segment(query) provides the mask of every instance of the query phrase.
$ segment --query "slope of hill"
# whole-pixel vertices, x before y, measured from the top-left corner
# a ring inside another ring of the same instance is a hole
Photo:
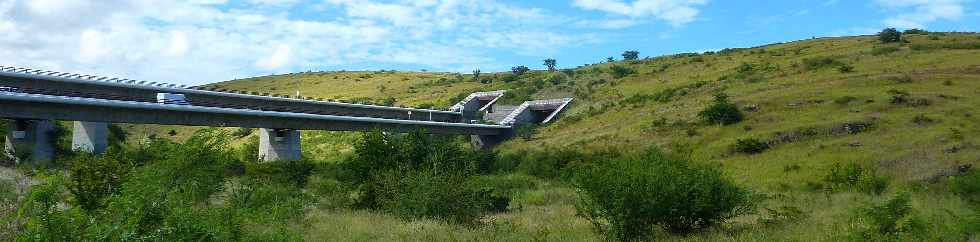
[[[638,146],[686,144],[693,147],[700,159],[721,161],[744,174],[747,180],[769,185],[772,179],[795,183],[813,176],[795,175],[787,181],[780,177],[762,178],[786,165],[800,165],[809,170],[820,170],[835,162],[876,162],[886,166],[882,171],[903,180],[920,180],[956,164],[973,164],[980,156],[975,146],[978,127],[975,111],[980,90],[980,50],[976,49],[980,36],[970,34],[908,35],[908,43],[882,44],[874,36],[817,39],[745,49],[733,49],[701,54],[685,54],[585,66],[554,73],[532,72],[513,79],[509,73],[482,74],[481,80],[493,80],[489,85],[476,82],[470,74],[391,72],[349,72],[303,73],[254,78],[213,84],[213,87],[294,95],[298,89],[301,95],[359,102],[383,103],[389,96],[400,106],[446,107],[459,97],[473,91],[511,89],[508,99],[511,103],[524,99],[572,96],[577,100],[560,122],[542,129],[530,139],[516,139],[502,146],[501,151],[548,146]],[[697,125],[697,113],[710,102],[713,93],[725,92],[748,113],[746,121],[729,127]],[[758,155],[737,155],[730,151],[737,139],[755,138],[773,143],[773,148]],[[839,131],[853,124],[869,124],[869,129],[851,133]],[[902,98],[923,104],[900,103]]]
[[[736,227],[724,227],[686,240],[840,240],[839,234],[855,230],[854,210],[888,197],[855,193],[824,193],[818,185],[837,164],[857,163],[890,181],[886,194],[913,190],[913,205],[932,226],[925,237],[962,240],[958,214],[970,214],[971,206],[947,193],[944,177],[957,174],[964,167],[980,165],[980,117],[975,108],[980,104],[980,34],[933,33],[908,35],[905,43],[881,44],[875,36],[813,39],[751,48],[676,55],[590,65],[554,72],[534,71],[518,76],[508,73],[483,73],[478,81],[470,74],[377,71],[302,73],[236,80],[210,85],[218,88],[306,96],[364,102],[424,107],[446,107],[469,92],[503,89],[511,90],[504,103],[516,103],[523,100],[569,96],[577,99],[561,120],[497,147],[505,160],[544,150],[641,150],[652,145],[690,154],[697,159],[716,164],[743,184],[768,197],[760,206],[768,208],[793,207],[809,215],[791,224],[773,228],[755,221],[779,215],[760,214],[737,218]],[[566,240],[577,234],[577,239],[595,239],[587,222],[574,216],[574,191],[559,182],[544,180],[514,200],[520,210],[493,216],[492,220],[506,221],[511,232],[529,236],[508,237],[517,240],[532,238]],[[454,228],[422,221],[407,222],[365,211],[313,211],[307,218],[312,223],[309,234],[313,239],[334,240],[343,238],[453,240],[491,236],[506,232]],[[304,154],[315,157],[342,157],[350,153],[349,143],[357,133],[327,132],[305,132]],[[745,120],[732,126],[704,125],[697,114],[709,104],[716,93],[726,93],[745,114]],[[765,143],[755,152],[739,152],[735,144]],[[380,231],[363,226],[339,227],[335,224],[390,224]],[[529,179],[522,176],[508,175],[499,179]]]

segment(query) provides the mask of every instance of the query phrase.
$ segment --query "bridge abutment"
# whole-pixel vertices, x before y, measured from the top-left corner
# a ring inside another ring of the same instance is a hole
[[[300,133],[298,130],[280,129],[271,129],[261,128],[259,131],[260,140],[259,149],[259,156],[261,160],[266,161],[295,160],[301,159],[301,150]]]
[[[101,122],[93,122],[75,121],[73,127],[72,148],[73,150],[86,152],[94,154],[102,154],[108,146],[108,124]]]
[[[9,125],[5,140],[5,148],[4,146],[5,155],[11,156],[19,162],[25,162],[19,159],[26,158],[34,162],[42,162],[54,160],[55,151],[50,133],[54,131],[56,127],[54,121],[50,120],[16,120]]]

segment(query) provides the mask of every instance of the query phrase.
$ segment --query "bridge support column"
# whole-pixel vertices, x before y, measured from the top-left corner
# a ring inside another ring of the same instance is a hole
[[[73,128],[72,148],[73,150],[86,152],[94,154],[102,154],[108,146],[108,124],[100,122],[91,122],[75,121]]]
[[[52,160],[54,158],[55,150],[49,133],[56,129],[54,121],[48,120],[17,120],[10,124],[5,139],[4,155],[17,159],[25,158],[24,155],[29,155],[27,158],[35,162],[43,162]],[[24,162],[21,159],[16,162]]]
[[[301,159],[301,151],[300,132],[296,130],[280,129],[271,129],[261,128],[259,131],[260,140],[259,151],[259,156],[261,160],[266,161],[295,160]]]
[[[478,150],[482,150],[489,149],[509,139],[513,136],[513,130],[510,130],[500,135],[471,135],[471,145]]]

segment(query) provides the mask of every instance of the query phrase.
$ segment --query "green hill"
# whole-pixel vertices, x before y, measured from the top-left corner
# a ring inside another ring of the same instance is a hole
[[[510,73],[483,73],[478,81],[470,74],[380,71],[350,71],[288,74],[230,81],[209,85],[216,88],[315,97],[355,102],[445,108],[470,92],[509,89],[504,104],[542,98],[575,97],[573,105],[559,121],[498,146],[503,161],[545,162],[526,158],[545,151],[577,150],[586,152],[642,150],[653,145],[680,153],[688,152],[696,159],[716,164],[742,184],[767,197],[759,206],[776,210],[736,218],[733,224],[691,237],[674,239],[758,241],[785,240],[840,240],[859,226],[854,211],[889,197],[859,193],[825,193],[819,185],[836,165],[856,163],[889,181],[885,194],[912,190],[912,205],[931,226],[923,237],[935,240],[968,240],[959,221],[972,210],[967,203],[948,193],[947,177],[959,174],[960,167],[980,165],[980,115],[980,35],[960,33],[907,34],[905,42],[884,44],[875,36],[812,39],[750,48],[674,55],[590,65],[553,72],[533,71],[517,76]],[[575,191],[560,181],[509,174],[496,179],[522,181],[529,178],[534,187],[516,197],[512,206],[522,208],[488,218],[507,225],[504,232],[482,228],[459,228],[427,220],[407,221],[364,211],[316,210],[308,215],[307,239],[321,240],[354,239],[460,240],[494,238],[504,240],[544,239],[549,240],[598,240],[587,221],[575,216]],[[304,155],[330,160],[351,154],[350,142],[360,134],[340,132],[304,132]],[[730,125],[703,125],[697,114],[709,105],[716,93],[726,93],[745,115],[745,121]],[[807,214],[788,224],[774,227],[758,221],[779,216],[779,208],[791,207]],[[513,163],[517,170],[533,169],[534,165]],[[513,233],[512,237],[493,237]]]
[[[875,36],[815,39],[743,49],[728,49],[715,52],[684,54],[584,66],[553,73],[533,71],[508,82],[511,73],[482,74],[481,79],[493,81],[488,85],[475,81],[471,74],[394,72],[348,72],[302,73],[253,78],[217,83],[212,87],[290,95],[301,89],[301,95],[357,102],[382,103],[391,96],[399,106],[447,107],[461,96],[474,91],[509,89],[507,102],[569,96],[577,99],[559,123],[542,128],[530,140],[516,139],[502,146],[500,150],[531,149],[545,146],[628,147],[690,145],[701,159],[722,162],[752,183],[774,185],[775,180],[792,183],[811,178],[805,170],[818,171],[833,163],[853,161],[883,163],[882,171],[904,181],[920,180],[956,164],[974,164],[980,156],[976,148],[978,125],[975,110],[980,90],[980,36],[973,34],[908,35],[908,43],[881,44]],[[729,126],[698,125],[697,115],[719,91],[727,94],[747,113],[745,122]],[[737,139],[754,138],[774,143],[772,148],[757,155],[733,155],[731,148]],[[803,174],[790,177],[765,177],[787,165],[801,165]],[[849,124],[869,124],[869,129],[851,134],[840,130]],[[921,100],[922,104],[895,104],[893,99],[905,93],[912,103]],[[612,68],[635,72],[621,77]]]

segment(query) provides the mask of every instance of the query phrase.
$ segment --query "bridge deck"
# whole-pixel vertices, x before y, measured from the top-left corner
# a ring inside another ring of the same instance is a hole
[[[0,86],[17,88],[29,93],[62,96],[68,96],[143,102],[154,100],[158,93],[167,93],[184,94],[190,102],[198,106],[226,108],[241,108],[266,111],[364,117],[450,122],[461,122],[461,113],[448,111],[359,104],[254,95],[187,88],[174,85],[148,84],[144,82],[132,80],[89,76],[0,66]]]
[[[148,102],[113,100],[79,97],[72,97],[0,91],[0,118],[25,119],[42,119],[123,123],[161,124],[199,126],[274,128],[305,130],[366,131],[378,129],[400,132],[423,129],[431,133],[447,134],[500,135],[510,130],[508,126],[436,122],[430,121],[407,120],[300,113],[186,105],[152,103]]]

